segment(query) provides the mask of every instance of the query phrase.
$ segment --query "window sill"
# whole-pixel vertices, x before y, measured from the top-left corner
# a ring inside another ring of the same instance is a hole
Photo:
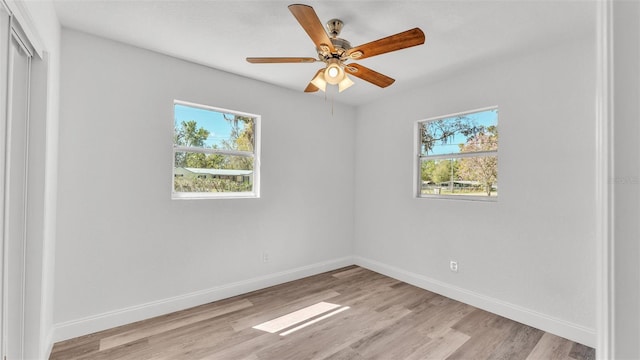
[[[426,194],[422,195],[416,196],[417,199],[434,199],[457,200],[470,201],[485,202],[498,202],[498,197],[494,196],[490,197],[472,196],[462,195],[433,195]]]
[[[172,200],[195,200],[218,199],[255,199],[259,198],[259,195],[253,192],[241,193],[211,193],[207,192],[197,193],[185,193],[175,192],[171,196]]]

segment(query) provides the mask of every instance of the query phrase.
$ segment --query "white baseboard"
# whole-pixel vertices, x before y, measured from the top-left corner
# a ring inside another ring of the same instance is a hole
[[[592,329],[544,314],[497,299],[464,289],[418,274],[362,257],[355,256],[353,262],[357,265],[416,286],[439,294],[507,318],[536,328],[561,337],[592,347],[596,347],[596,331]]]
[[[138,321],[223,299],[306,277],[346,266],[353,265],[353,258],[349,256],[267,275],[245,280],[195,292],[103,313],[75,320],[68,321],[54,325],[53,341],[57,342]]]

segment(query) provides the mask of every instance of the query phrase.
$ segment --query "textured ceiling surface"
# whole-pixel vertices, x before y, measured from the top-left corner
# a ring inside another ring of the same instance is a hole
[[[336,100],[355,105],[370,102],[387,95],[410,90],[415,86],[473,66],[547,47],[595,35],[596,1],[529,1],[513,0],[491,1],[373,1],[344,0],[340,1],[309,1],[304,4],[313,6],[322,23],[334,18],[342,19],[345,25],[340,36],[356,46],[418,26],[425,32],[426,41],[424,45],[361,60],[361,64],[396,79],[395,83],[385,90],[356,78],[354,86],[336,96]],[[57,13],[63,26],[187,60],[207,66],[302,92],[317,70],[322,67],[322,63],[290,64],[248,64],[244,58],[258,56],[288,56],[317,57],[315,46],[286,7],[293,2],[271,1],[115,0],[54,0]],[[310,96],[324,96],[321,92]],[[332,88],[328,92],[338,92]]]

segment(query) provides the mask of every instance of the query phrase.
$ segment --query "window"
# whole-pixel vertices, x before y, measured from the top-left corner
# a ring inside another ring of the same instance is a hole
[[[416,128],[417,159],[416,163],[416,193],[418,197],[457,198],[479,200],[495,200],[498,195],[498,111],[497,107],[483,109],[450,115],[418,121]]]
[[[177,199],[210,198],[240,198],[259,197],[259,142],[260,116],[179,101],[174,101],[173,187],[172,198]]]

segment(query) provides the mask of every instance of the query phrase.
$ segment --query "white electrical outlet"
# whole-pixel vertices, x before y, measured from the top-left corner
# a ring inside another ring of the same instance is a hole
[[[267,252],[263,252],[262,254],[262,258],[263,262],[269,262],[269,254]]]
[[[458,262],[454,260],[450,260],[450,270],[453,272],[458,272]]]

